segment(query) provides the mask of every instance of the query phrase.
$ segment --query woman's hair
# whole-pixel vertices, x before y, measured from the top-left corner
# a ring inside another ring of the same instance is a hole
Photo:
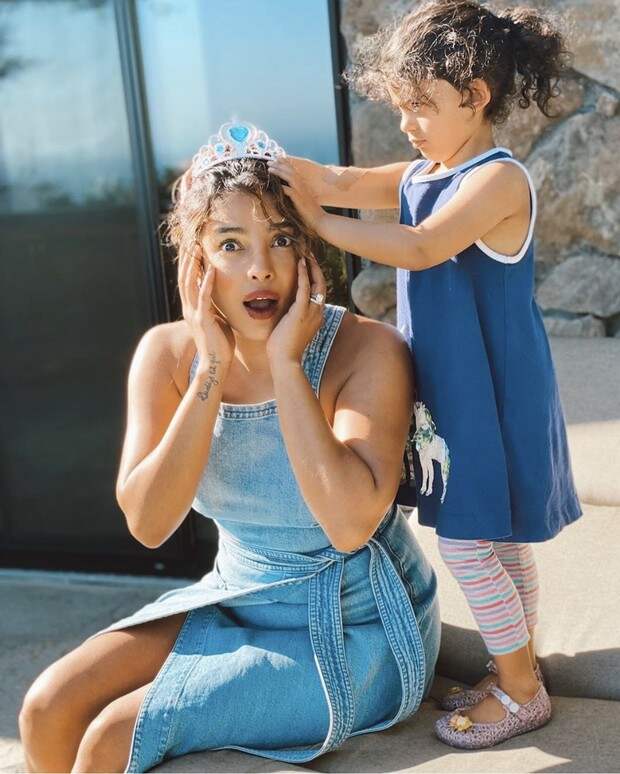
[[[483,79],[490,89],[491,99],[485,109],[485,117],[493,123],[499,123],[506,119],[517,96],[519,107],[528,108],[532,101],[549,117],[549,101],[560,93],[556,82],[567,65],[568,56],[562,35],[551,22],[536,10],[524,7],[510,8],[497,14],[474,0],[431,0],[362,41],[354,55],[345,77],[359,93],[372,99],[391,102],[389,88],[405,101],[424,97],[426,82],[438,79],[445,80],[462,94],[462,106],[471,106],[471,91],[469,86],[474,79]]]
[[[255,198],[265,218],[269,220],[266,202],[268,196],[282,219],[289,225],[294,242],[294,248],[299,258],[314,251],[316,236],[300,217],[292,202],[283,191],[281,181],[276,175],[271,175],[264,160],[249,158],[239,158],[221,163],[193,177],[191,167],[174,183],[172,191],[173,205],[164,223],[164,229],[167,242],[175,249],[177,256],[190,255],[200,238],[203,227],[211,215],[215,202],[230,193],[243,193]]]

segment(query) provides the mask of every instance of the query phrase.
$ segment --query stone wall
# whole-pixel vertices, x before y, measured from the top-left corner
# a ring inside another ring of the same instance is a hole
[[[539,208],[536,232],[537,256],[537,298],[550,334],[574,336],[620,336],[620,78],[620,0],[523,0],[511,4],[529,5],[553,14],[565,31],[573,55],[572,68],[562,83],[562,94],[555,102],[555,118],[545,118],[535,106],[526,110],[516,107],[508,121],[496,130],[497,144],[508,146],[529,168],[538,192]],[[369,166],[412,158],[411,147],[398,128],[398,119],[388,107],[350,95],[352,157],[357,166]],[[349,51],[359,37],[373,33],[378,26],[415,5],[416,0],[341,0],[341,29]],[[394,321],[395,293],[394,269],[368,264],[352,285],[355,303],[368,316]],[[505,9],[510,3],[499,0],[492,6]],[[395,213],[380,213],[379,217],[395,218]],[[379,214],[362,213],[362,217],[375,217]]]

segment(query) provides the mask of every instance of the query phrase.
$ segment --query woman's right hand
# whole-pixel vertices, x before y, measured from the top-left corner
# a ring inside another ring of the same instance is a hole
[[[193,252],[182,257],[180,261],[178,283],[182,306],[183,316],[189,327],[197,349],[201,364],[205,367],[216,363],[220,364],[219,380],[222,381],[228,370],[233,356],[235,340],[228,323],[219,315],[212,302],[212,293],[215,276],[215,268],[209,262],[205,273],[203,272],[202,249],[199,245],[195,245]]]

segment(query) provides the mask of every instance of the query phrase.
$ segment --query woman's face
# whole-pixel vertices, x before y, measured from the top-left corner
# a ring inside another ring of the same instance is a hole
[[[276,209],[270,197],[265,198],[263,205],[252,195],[241,193],[230,193],[215,202],[208,222],[203,229],[201,239],[204,266],[210,261],[216,271],[212,300],[226,318],[232,329],[245,338],[255,340],[266,340],[278,322],[293,302],[297,288],[297,255],[294,248],[293,230]]]

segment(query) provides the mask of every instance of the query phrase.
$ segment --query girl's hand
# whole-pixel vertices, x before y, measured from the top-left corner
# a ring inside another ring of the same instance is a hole
[[[295,300],[288,311],[281,319],[272,332],[267,343],[267,353],[272,365],[278,362],[286,361],[299,363],[306,347],[320,328],[323,320],[323,309],[326,292],[326,281],[317,261],[313,256],[306,259],[300,259],[298,263],[298,286]],[[311,293],[314,296],[322,296],[323,301],[319,303],[310,300]],[[308,264],[310,268],[310,277],[308,271]]]
[[[324,209],[320,206],[302,176],[289,159],[285,157],[271,160],[268,163],[269,171],[277,176],[287,184],[282,187],[284,192],[292,201],[303,220],[321,236],[321,222],[327,214]]]
[[[234,351],[235,340],[228,323],[218,314],[212,302],[212,293],[215,276],[215,268],[209,263],[203,276],[202,249],[197,244],[191,254],[182,256],[179,265],[179,289],[182,305],[183,316],[189,327],[197,349],[202,367],[215,367],[218,373],[217,378],[221,381],[227,373]]]
[[[321,191],[325,184],[326,175],[329,175],[329,168],[317,162],[305,158],[287,155],[284,159],[287,163],[301,180],[308,190],[311,196],[319,203],[321,199]],[[279,159],[273,159],[274,162]]]

